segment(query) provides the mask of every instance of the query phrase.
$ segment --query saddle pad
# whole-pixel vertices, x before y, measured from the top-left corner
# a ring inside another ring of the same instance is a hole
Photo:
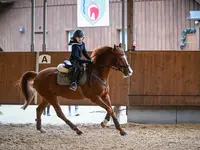
[[[58,71],[57,74],[57,83],[60,85],[69,85],[73,82],[69,79],[68,74],[69,73],[63,73]],[[87,79],[86,72],[85,70],[83,74],[78,81],[78,85],[80,86],[84,84],[85,84],[85,83]]]

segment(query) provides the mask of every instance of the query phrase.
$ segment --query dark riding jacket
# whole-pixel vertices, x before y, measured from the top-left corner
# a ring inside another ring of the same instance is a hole
[[[88,63],[89,60],[91,60],[91,59],[87,52],[85,47],[85,43],[83,42],[81,43],[71,40],[68,45],[72,45],[72,50],[71,55],[69,59],[71,61],[76,61],[80,63]],[[85,60],[81,58],[82,56],[83,54],[88,60]]]

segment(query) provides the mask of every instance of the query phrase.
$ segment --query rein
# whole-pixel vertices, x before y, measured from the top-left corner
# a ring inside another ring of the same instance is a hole
[[[130,67],[129,63],[128,65],[121,65],[116,63],[115,65],[119,66],[119,68],[114,66],[106,65],[98,65],[101,67],[106,68],[110,68],[114,70],[123,72],[125,68],[129,68]],[[107,81],[105,81],[92,72],[92,69],[90,73],[89,72],[90,76],[93,75],[100,83],[106,87],[107,87]],[[91,85],[91,80],[89,77],[89,85]],[[119,54],[123,56],[126,54]]]
[[[92,72],[92,74],[95,78],[99,80],[99,82],[105,86],[106,88],[107,86],[107,81],[105,81],[97,76],[97,75]]]
[[[107,87],[107,81],[105,81],[99,77],[94,73],[92,71],[92,69],[90,73],[89,72],[90,76],[92,75],[102,84],[106,87]],[[91,78],[89,76],[89,84],[91,87]],[[85,68],[86,68],[86,66],[82,66]]]
[[[107,86],[107,81],[105,81],[92,72],[91,73],[95,78],[99,80],[99,82],[105,86],[106,88]],[[128,65],[124,66],[120,65],[120,68],[117,68],[113,66],[112,65],[111,69],[118,71],[122,71],[123,68],[127,68],[131,65]],[[99,66],[106,68],[111,68],[109,67],[111,66],[101,65]]]
[[[107,86],[107,81],[105,81],[99,77],[91,71],[91,73],[95,78],[99,80],[99,82],[105,86],[106,88]],[[127,68],[131,65],[126,65],[122,66],[124,65],[120,65],[119,64],[120,68],[117,68],[113,66],[111,68],[112,69],[114,70],[123,72],[123,68]],[[100,65],[100,67],[106,68],[110,68],[110,67],[111,66],[105,65]]]

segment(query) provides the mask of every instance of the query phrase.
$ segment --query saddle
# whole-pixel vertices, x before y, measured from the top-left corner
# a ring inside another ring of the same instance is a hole
[[[69,60],[65,60],[64,62],[59,64],[57,67],[57,83],[60,85],[71,85],[72,81],[73,74],[75,69],[74,68],[70,61]],[[86,72],[86,68],[87,67],[83,66],[82,65],[80,75],[78,79],[78,85],[80,86],[84,84],[85,84],[85,83],[87,79]]]

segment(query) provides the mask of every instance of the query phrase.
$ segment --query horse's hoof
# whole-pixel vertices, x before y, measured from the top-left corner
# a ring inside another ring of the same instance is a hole
[[[120,132],[121,136],[124,136],[128,134],[124,131],[122,131]]]
[[[79,130],[77,132],[78,135],[82,135],[83,132]]]
[[[47,131],[41,128],[40,131],[41,133],[45,133]]]
[[[105,122],[101,122],[101,127],[104,128],[107,126],[103,123]]]

